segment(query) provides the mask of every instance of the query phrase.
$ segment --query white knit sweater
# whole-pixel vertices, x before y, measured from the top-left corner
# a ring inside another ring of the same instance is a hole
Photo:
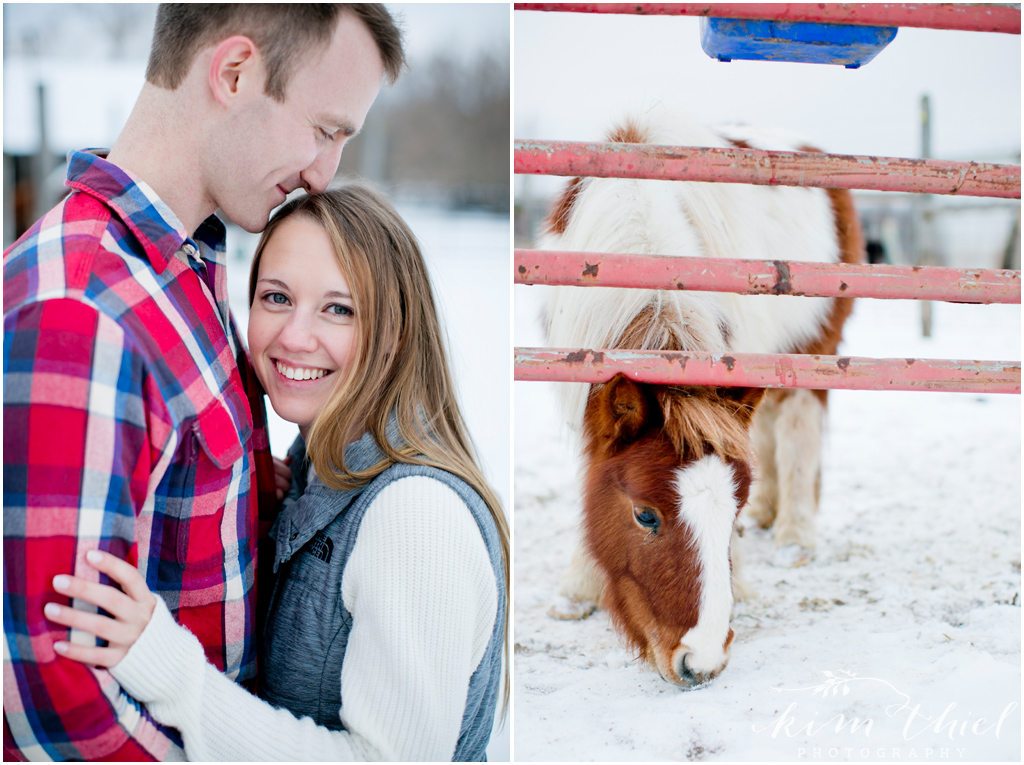
[[[176,624],[160,598],[149,626],[112,674],[161,723],[180,729],[189,760],[238,761],[451,760],[460,730],[469,680],[486,650],[497,610],[496,583],[484,541],[470,511],[454,491],[431,477],[405,477],[387,486],[367,510],[342,580],[342,599],[353,620],[340,682],[344,704],[338,713],[346,731],[332,731],[273,707],[245,691],[206,662],[202,647],[192,634]]]

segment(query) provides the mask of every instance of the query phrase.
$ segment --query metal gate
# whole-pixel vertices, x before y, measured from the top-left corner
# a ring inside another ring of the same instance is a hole
[[[513,148],[515,174],[638,178],[891,191],[1020,199],[1020,165],[854,156],[806,152],[517,140]],[[1021,303],[1020,271],[911,266],[830,264],[515,249],[514,283],[709,291],[756,294],[932,300],[978,303]],[[1000,393],[1021,393],[1020,361],[887,359],[789,354],[757,354],[516,347],[514,366],[516,380],[553,380],[591,383],[604,382],[621,372],[637,382],[781,388],[954,391]],[[837,24],[906,26],[1020,34],[1020,9],[990,5],[798,4],[669,4],[515,3],[515,10],[696,15],[709,17],[824,22]]]

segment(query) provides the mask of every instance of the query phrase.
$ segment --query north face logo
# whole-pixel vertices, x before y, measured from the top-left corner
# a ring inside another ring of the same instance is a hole
[[[326,563],[330,562],[333,550],[333,543],[331,539],[322,532],[318,532],[311,542],[308,550],[310,554]]]

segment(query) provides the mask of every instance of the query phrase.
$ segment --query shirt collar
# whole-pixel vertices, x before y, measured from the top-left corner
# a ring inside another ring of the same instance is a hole
[[[134,234],[144,249],[152,265],[158,272],[162,272],[184,243],[191,243],[206,260],[222,261],[225,250],[226,231],[223,223],[214,215],[207,218],[194,233],[194,242],[177,216],[144,181],[105,159],[108,149],[88,149],[69,152],[67,186],[91,195],[108,205]]]

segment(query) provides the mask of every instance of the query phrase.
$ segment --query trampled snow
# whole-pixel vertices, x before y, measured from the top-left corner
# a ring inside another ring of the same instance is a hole
[[[773,567],[771,532],[751,528],[744,537],[745,578],[757,591],[757,599],[736,604],[732,625],[736,632],[729,667],[709,685],[686,693],[670,685],[626,650],[602,610],[580,622],[557,621],[546,614],[575,542],[579,509],[575,444],[560,416],[553,383],[519,382],[515,384],[514,516],[515,696],[514,755],[518,761],[600,760],[839,761],[1021,761],[1020,661],[1021,408],[1019,395],[916,392],[835,391],[830,395],[816,555],[808,566],[792,569]],[[920,305],[912,301],[859,300],[841,352],[858,356],[1020,360],[1021,307],[934,304],[933,337],[921,338]],[[515,344],[545,345],[536,319],[545,287],[515,287]]]

